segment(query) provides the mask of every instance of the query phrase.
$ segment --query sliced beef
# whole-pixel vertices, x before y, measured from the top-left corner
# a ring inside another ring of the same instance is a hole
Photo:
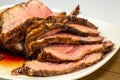
[[[96,29],[92,29],[82,25],[74,24],[70,24],[66,26],[70,27],[68,28],[74,29],[72,28],[76,29],[75,32],[76,30],[76,34],[79,33],[78,35],[89,36],[87,35],[94,36],[98,36],[99,34],[99,33]],[[78,31],[79,31],[80,32],[78,32]]]
[[[59,63],[61,64],[47,62],[43,62],[33,61],[35,60],[31,61],[27,61],[22,67],[15,69],[10,73],[13,75],[19,75],[19,74],[31,76],[41,76],[43,77],[48,76],[52,76],[64,74],[76,71],[92,65],[100,60],[102,60],[100,59],[104,56],[103,55],[102,53],[94,53],[90,54],[86,56],[81,60],[73,62],[65,63]]]
[[[73,33],[77,35],[86,36],[90,36],[88,35],[93,36],[98,36],[99,34],[99,33],[96,29],[92,29],[81,25],[73,24],[66,25],[62,24],[59,24],[55,23],[57,24],[53,23],[46,23],[46,26],[45,24],[40,26],[39,28],[32,30],[28,35],[27,33],[26,39],[26,43],[28,43],[32,41],[36,40],[36,38],[47,33],[47,32],[51,30],[60,28],[61,29],[64,31],[69,31],[67,32]]]
[[[28,27],[27,25],[25,26],[22,25],[22,23],[23,23],[28,19],[34,17],[38,17],[43,18],[48,16],[53,13],[52,12],[47,6],[46,6],[37,0],[30,0],[29,2],[23,3],[17,5],[7,9],[3,11],[0,15],[0,20],[1,34],[0,39],[2,39],[1,44],[3,43],[4,46],[8,48],[10,48],[8,47],[12,45],[9,43],[12,43],[13,44],[14,42],[14,45],[23,40],[25,38],[22,36],[26,35],[23,33],[25,33],[24,31],[26,28],[26,26]]]
[[[45,47],[39,55],[38,58],[39,61],[43,61],[56,62],[58,63],[63,62],[74,61],[82,59],[85,55],[95,52],[102,52],[111,51],[113,48],[113,43],[111,42],[106,42],[108,43],[99,44],[85,45],[76,46],[74,45],[68,45],[62,44],[58,45],[58,44]],[[111,49],[108,49],[109,48]]]
[[[36,51],[40,50],[44,47],[50,44],[58,43],[69,44],[77,45],[84,44],[89,44],[100,43],[103,39],[104,38],[100,36],[96,37],[90,37],[92,36],[86,37],[82,37],[70,34],[66,33],[60,33],[62,34],[57,34],[43,38],[39,40],[33,41],[29,44],[28,43],[27,51],[28,49],[27,53],[30,57],[31,55],[36,53]]]

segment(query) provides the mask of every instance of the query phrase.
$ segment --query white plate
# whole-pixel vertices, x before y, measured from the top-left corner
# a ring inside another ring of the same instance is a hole
[[[5,79],[9,79],[22,80],[68,80],[81,78],[93,72],[102,66],[109,60],[110,60],[110,59],[116,52],[119,48],[120,44],[120,39],[118,35],[119,33],[120,28],[116,26],[106,23],[102,21],[86,17],[84,17],[93,23],[100,28],[98,29],[101,33],[101,35],[103,35],[106,39],[110,40],[115,43],[114,50],[106,55],[101,61],[94,65],[90,67],[80,70],[76,72],[71,73],[57,76],[47,77],[35,77],[21,76],[22,75],[18,76],[14,76],[10,75],[10,71],[6,72],[0,73],[0,78],[3,79],[1,78]],[[0,9],[2,9],[9,6],[10,5],[6,6],[0,7]],[[57,11],[59,10],[55,10],[53,11]],[[81,17],[83,17],[82,15]]]

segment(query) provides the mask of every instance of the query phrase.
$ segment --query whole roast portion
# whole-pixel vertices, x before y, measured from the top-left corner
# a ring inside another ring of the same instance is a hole
[[[76,16],[79,14],[80,10],[79,5],[69,14],[65,12],[53,12],[46,6],[42,3],[37,0],[31,0],[28,2],[19,4],[10,8],[1,11],[0,14],[0,32],[1,30],[0,37],[0,43],[1,47],[7,48],[9,50],[19,55],[24,55],[30,61],[26,61],[23,65],[24,66],[15,69],[10,73],[13,75],[18,75],[39,76],[52,76],[64,74],[76,71],[92,65],[96,63],[101,60],[104,56],[106,54],[111,51],[112,51],[114,45],[115,44],[110,41],[108,41],[104,40],[104,38],[97,29],[99,28],[97,27],[86,19]]]

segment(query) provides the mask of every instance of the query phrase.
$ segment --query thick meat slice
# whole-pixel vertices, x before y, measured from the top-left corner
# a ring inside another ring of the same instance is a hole
[[[111,51],[113,47],[113,43],[111,42],[106,42],[108,43],[99,44],[85,45],[76,46],[74,45],[67,45],[63,44],[59,45],[58,44],[45,47],[39,55],[38,58],[39,61],[45,61],[56,62],[58,63],[63,62],[74,61],[82,59],[85,55],[95,52],[102,52]],[[112,48],[110,49],[108,51],[108,48]]]
[[[92,65],[100,60],[103,56],[103,54],[101,53],[93,53],[91,54],[90,54],[86,56],[81,60],[75,62],[63,63],[58,64],[56,63],[45,62],[31,61],[27,61],[23,66],[12,71],[11,74],[16,75],[23,74],[21,75],[36,76],[45,76],[43,77],[48,76],[52,76],[64,74],[76,71]]]
[[[44,47],[50,44],[57,43],[72,44],[77,44],[75,45],[83,44],[87,44],[100,43],[103,39],[104,38],[100,36],[96,37],[90,37],[92,36],[86,37],[82,37],[70,34],[66,33],[63,33],[59,34],[54,34],[56,35],[46,37],[39,40],[33,41],[29,44],[28,43],[27,51],[28,49],[27,54],[27,55],[31,56],[34,52],[35,55],[36,51],[40,50]]]

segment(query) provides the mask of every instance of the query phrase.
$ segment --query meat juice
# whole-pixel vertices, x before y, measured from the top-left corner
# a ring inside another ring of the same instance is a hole
[[[4,58],[0,60],[0,73],[3,73],[10,72],[17,67],[19,67],[23,65],[23,64],[26,60],[26,59],[18,55],[14,55],[9,53],[9,52],[0,51],[0,55]]]

